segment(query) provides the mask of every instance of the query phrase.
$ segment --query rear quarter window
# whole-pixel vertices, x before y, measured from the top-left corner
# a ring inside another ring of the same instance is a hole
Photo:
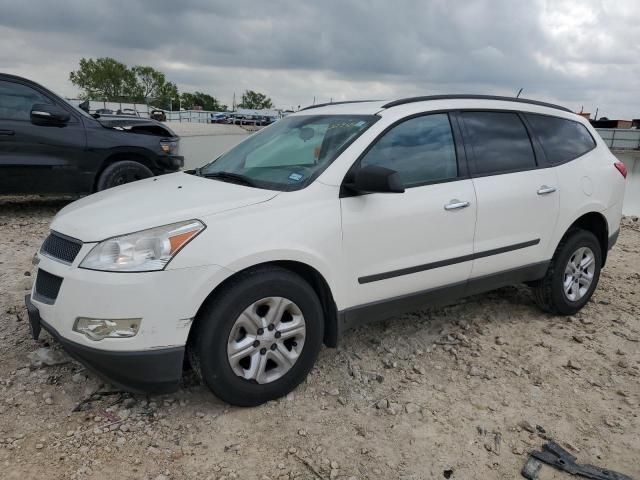
[[[596,147],[595,141],[585,126],[578,122],[566,119],[545,115],[527,113],[526,117],[541,145],[549,162],[553,165],[564,163],[583,155]]]

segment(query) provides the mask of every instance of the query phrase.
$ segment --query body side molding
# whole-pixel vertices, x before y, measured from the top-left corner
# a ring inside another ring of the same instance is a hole
[[[504,253],[536,245],[540,243],[540,239],[537,239],[520,243],[494,249],[453,258],[396,270],[360,277],[358,279],[358,284],[364,284],[396,277],[411,274],[455,264]]]

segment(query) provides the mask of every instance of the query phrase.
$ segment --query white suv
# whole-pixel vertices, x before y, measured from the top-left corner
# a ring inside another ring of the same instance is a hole
[[[295,113],[256,133],[225,154],[200,169],[147,179],[92,195],[68,205],[53,220],[50,233],[39,253],[39,270],[32,294],[26,299],[35,338],[41,326],[57,338],[70,353],[115,384],[132,391],[166,392],[178,388],[185,357],[215,395],[234,405],[256,405],[288,393],[307,376],[322,345],[335,346],[345,329],[379,318],[520,282],[532,285],[536,300],[545,311],[564,315],[576,313],[591,298],[607,255],[618,235],[626,172],[586,120],[561,107],[522,99],[479,96],[440,96],[315,106]]]

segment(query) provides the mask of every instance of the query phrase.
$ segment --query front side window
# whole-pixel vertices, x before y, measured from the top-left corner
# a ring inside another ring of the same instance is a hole
[[[314,115],[300,116],[296,115],[279,120],[270,126],[259,131],[214,161],[198,170],[197,174],[226,181],[241,181],[254,187],[286,191],[302,189],[312,181],[350,144],[380,117],[370,115]]]
[[[468,111],[461,113],[466,129],[467,136],[466,143],[471,145],[475,163],[472,167],[473,172],[480,175],[505,173],[536,168],[535,156],[529,136],[524,125],[516,113],[506,112]]]
[[[547,158],[550,163],[555,165],[572,160],[584,154],[593,149],[597,145],[585,126],[575,121],[545,115],[535,114],[526,114],[527,119],[540,142]]]
[[[373,165],[391,169],[397,172],[405,188],[456,178],[458,171],[454,140],[448,115],[442,113],[417,117],[405,121],[394,127],[382,136],[365,155],[360,162],[361,167]]]
[[[30,120],[30,112],[34,104],[51,104],[50,100],[35,90],[22,84],[0,80],[0,119],[17,120]]]

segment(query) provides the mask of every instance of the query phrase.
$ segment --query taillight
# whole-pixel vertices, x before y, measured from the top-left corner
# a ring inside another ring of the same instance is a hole
[[[624,163],[619,161],[618,161],[613,164],[625,179],[627,176],[627,169]]]

